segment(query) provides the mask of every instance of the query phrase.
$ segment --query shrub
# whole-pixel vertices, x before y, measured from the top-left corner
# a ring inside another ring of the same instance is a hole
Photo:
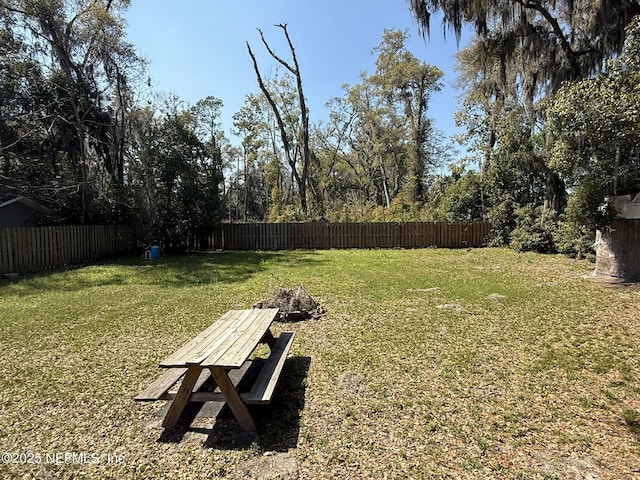
[[[556,214],[552,210],[546,209],[542,206],[535,207],[531,205],[528,205],[515,210],[516,224],[516,228],[511,232],[510,239],[510,247],[518,251],[532,251],[540,253],[553,253],[557,252],[554,236],[558,226]]]
[[[558,252],[566,255],[571,258],[582,259],[587,259],[591,261],[595,261],[595,250],[594,246],[595,232],[587,227],[563,218],[559,224],[554,236],[554,240],[557,247]]]
[[[494,206],[488,213],[487,217],[493,226],[489,246],[501,246],[509,244],[511,232],[516,228],[515,215],[515,211],[518,205],[508,196],[504,201]]]

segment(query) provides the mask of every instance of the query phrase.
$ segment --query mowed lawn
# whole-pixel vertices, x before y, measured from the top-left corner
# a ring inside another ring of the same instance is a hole
[[[594,265],[557,256],[519,254],[503,249],[444,250],[446,249],[214,253],[165,258],[154,264],[131,258],[0,282],[0,478],[173,478],[337,478],[635,479],[640,477],[640,289],[605,286],[589,277]],[[219,418],[198,418],[171,431],[163,431],[155,415],[164,402],[139,404],[132,398],[159,375],[158,362],[229,309],[248,308],[278,287],[295,287],[302,283],[329,311],[323,319],[275,325],[275,330],[294,330],[298,333],[272,404],[252,409],[260,432],[256,437],[241,433],[227,412]]]

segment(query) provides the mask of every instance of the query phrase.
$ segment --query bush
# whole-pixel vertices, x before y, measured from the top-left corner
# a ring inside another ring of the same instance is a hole
[[[491,246],[508,245],[519,252],[530,251],[541,253],[560,253],[576,259],[587,259],[595,262],[594,238],[596,233],[592,229],[573,220],[566,215],[559,216],[553,211],[540,206],[535,207],[531,205],[517,208],[514,202],[507,200],[491,209],[489,217],[493,224]]]
[[[489,211],[487,216],[493,227],[492,226],[491,238],[489,242],[489,246],[498,246],[509,245],[511,232],[516,228],[515,213],[517,206],[513,199],[508,197],[502,202],[496,205]]]
[[[587,227],[567,220],[563,219],[559,224],[554,236],[554,240],[556,244],[558,252],[573,258],[580,259],[587,259],[593,262],[595,261],[595,249],[594,245],[595,237],[595,232]]]
[[[528,205],[515,210],[516,224],[516,228],[511,232],[510,239],[510,247],[521,252],[528,251],[532,251],[540,253],[556,253],[557,249],[554,237],[558,228],[558,224],[556,214],[552,210],[546,209],[542,206],[535,207],[531,205]]]

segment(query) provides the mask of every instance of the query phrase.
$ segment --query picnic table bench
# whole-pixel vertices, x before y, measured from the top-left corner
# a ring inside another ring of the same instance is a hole
[[[295,335],[295,332],[283,332],[276,339],[269,328],[278,314],[278,309],[264,309],[231,310],[190,341],[160,362],[159,366],[169,370],[135,397],[136,401],[172,400],[163,422],[163,427],[174,427],[189,401],[202,402],[221,399],[226,402],[243,430],[255,432],[256,426],[246,405],[270,403],[276,385]],[[240,393],[229,376],[229,372],[234,369],[240,369],[260,343],[266,343],[270,348],[270,354],[257,376],[249,392]],[[199,391],[210,378],[213,382],[213,389],[209,391]],[[177,391],[170,391],[173,386],[183,379]]]

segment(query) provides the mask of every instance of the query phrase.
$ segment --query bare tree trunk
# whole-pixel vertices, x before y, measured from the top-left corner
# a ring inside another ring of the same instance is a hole
[[[300,71],[296,53],[288,33],[286,24],[279,24],[278,27],[282,28],[292,54],[293,62],[293,66],[275,54],[266,41],[262,31],[258,30],[260,33],[262,41],[270,55],[290,72],[294,75],[296,79],[301,116],[302,132],[302,171],[298,173],[296,157],[291,155],[291,151],[283,120],[275,102],[265,86],[260,74],[255,57],[248,43],[247,46],[252,59],[260,87],[262,91],[265,95],[275,114],[279,126],[287,160],[292,169],[292,173],[298,187],[302,211],[307,214],[308,210],[307,203],[307,186],[309,175],[310,156],[309,137],[309,117],[304,96]]]
[[[293,176],[298,184],[301,192],[305,190],[299,186],[302,182],[296,167],[296,157],[292,153],[290,144],[282,116],[272,96],[266,87],[263,81],[257,65],[257,62],[249,44],[247,43],[247,47],[253,62],[259,85],[273,111],[277,121],[287,161],[291,168]],[[306,199],[301,196],[301,206],[306,214]]]
[[[380,169],[382,177],[382,182],[383,190],[385,197],[385,199],[386,207],[389,208],[391,203],[387,181],[387,177],[386,172],[384,168],[384,161],[385,160],[381,159],[380,164]]]
[[[246,224],[247,220],[248,197],[248,186],[247,163],[247,157],[246,148],[243,147],[243,152],[244,174],[244,213],[243,220]]]

